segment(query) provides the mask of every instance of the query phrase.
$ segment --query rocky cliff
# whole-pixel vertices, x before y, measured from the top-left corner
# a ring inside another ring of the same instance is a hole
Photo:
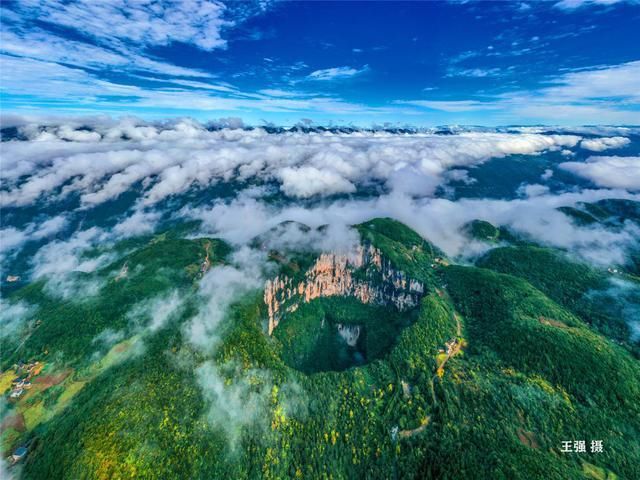
[[[392,305],[402,311],[416,306],[424,291],[424,286],[421,282],[408,278],[404,272],[395,269],[388,260],[381,255],[380,251],[371,245],[359,246],[354,255],[343,255],[332,253],[321,254],[313,265],[305,273],[302,279],[297,280],[283,275],[267,281],[265,287],[264,300],[268,308],[268,332],[270,336],[285,312],[294,312],[301,302],[307,303],[316,298],[334,296],[352,296],[367,304]]]

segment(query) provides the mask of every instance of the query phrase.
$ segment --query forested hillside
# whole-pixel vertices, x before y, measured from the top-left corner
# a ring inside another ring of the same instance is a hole
[[[248,285],[240,296],[214,300],[206,296],[208,282],[233,283],[232,247],[212,238],[188,239],[177,229],[117,246],[111,265],[90,275],[67,278],[69,297],[56,296],[44,281],[23,287],[11,295],[10,302],[34,305],[33,320],[3,339],[2,389],[8,395],[13,377],[26,375],[32,385],[19,398],[8,398],[2,428],[2,447],[5,456],[22,444],[28,448],[27,458],[16,467],[25,479],[60,478],[494,478],[527,479],[637,478],[640,474],[640,365],[626,324],[584,292],[606,287],[607,274],[550,249],[532,245],[498,246],[480,258],[477,266],[459,266],[409,228],[390,219],[376,219],[357,226],[362,245],[376,253],[365,264],[335,264],[320,276],[313,266],[318,257],[294,252],[266,252],[272,275],[289,275],[294,289],[288,305],[271,336],[267,330],[267,309],[261,284]],[[358,284],[394,296],[421,285],[418,303],[384,303],[384,296],[343,296],[326,289],[306,302],[295,282],[340,282],[341,268]],[[563,441],[602,440],[604,452],[562,453]],[[491,243],[503,241],[495,228],[479,223],[472,229]],[[96,283],[96,293],[85,298],[73,293]]]

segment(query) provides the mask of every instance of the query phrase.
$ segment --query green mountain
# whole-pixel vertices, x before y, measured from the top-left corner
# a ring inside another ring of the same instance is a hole
[[[38,282],[17,290],[8,299],[12,305],[30,305],[29,321],[3,336],[0,385],[6,399],[1,438],[4,457],[23,444],[28,456],[15,466],[26,479],[87,478],[492,478],[527,479],[640,478],[640,366],[627,324],[586,293],[608,288],[609,273],[575,261],[562,252],[523,243],[494,247],[473,266],[456,265],[439,250],[403,224],[390,219],[375,219],[356,226],[361,246],[352,252],[267,251],[267,282],[251,282],[253,273],[240,277],[232,246],[213,238],[184,239],[186,228],[118,245],[114,250],[95,252],[114,256],[110,266],[93,274],[78,274],[53,283]],[[478,222],[472,230],[490,242],[507,242],[497,228]],[[9,396],[14,378],[26,378],[31,386],[14,399]],[[563,442],[585,441],[586,452],[562,453]],[[591,441],[602,441],[603,452],[591,452]],[[229,295],[226,285],[237,285],[238,294]]]

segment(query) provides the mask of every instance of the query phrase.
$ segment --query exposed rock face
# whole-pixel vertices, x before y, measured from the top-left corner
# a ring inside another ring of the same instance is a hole
[[[269,336],[277,326],[284,311],[291,312],[298,308],[300,302],[307,303],[316,298],[335,296],[352,296],[367,304],[392,305],[401,311],[415,307],[424,291],[424,284],[409,278],[401,271],[394,269],[388,260],[384,258],[379,250],[370,245],[360,246],[355,255],[351,256],[329,253],[321,254],[313,266],[306,272],[303,280],[297,282],[286,276],[280,276],[266,282],[264,296],[264,300],[268,308],[269,321],[268,330]],[[353,276],[356,270],[362,271],[364,275]]]

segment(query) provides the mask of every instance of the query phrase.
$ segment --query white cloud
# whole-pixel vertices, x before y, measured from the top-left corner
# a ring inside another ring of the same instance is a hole
[[[270,425],[270,403],[276,400],[283,416],[300,418],[306,414],[307,399],[304,390],[294,381],[276,381],[269,370],[256,368],[243,368],[236,362],[231,362],[221,365],[208,360],[196,368],[195,372],[197,381],[202,389],[204,397],[208,405],[207,418],[213,425],[224,433],[230,452],[235,453],[246,427],[273,435]],[[256,438],[261,438],[259,433]]]
[[[568,11],[572,11],[583,7],[590,6],[606,6],[613,5],[617,3],[623,2],[626,0],[562,0],[554,4],[554,7],[563,10]],[[630,3],[638,3],[634,0],[630,0]]]
[[[265,88],[258,92],[244,92],[224,82],[213,81],[215,75],[199,69],[183,67],[149,53],[172,43],[185,43],[206,51],[226,47],[225,32],[252,16],[265,10],[270,3],[264,2],[240,7],[207,0],[180,0],[167,3],[144,1],[131,3],[123,0],[100,2],[81,0],[77,2],[26,0],[6,6],[2,14],[12,20],[3,24],[3,41],[0,47],[3,70],[3,90],[15,103],[12,108],[40,109],[44,106],[53,107],[58,111],[122,111],[123,107],[159,111],[175,110],[218,111],[313,112],[339,114],[362,114],[385,111],[383,107],[373,108],[348,102],[338,98],[306,92],[287,92],[273,88]],[[368,70],[366,66],[360,69],[341,67],[315,72],[311,78],[322,80],[352,76]],[[140,75],[146,72],[158,73],[161,79]],[[76,35],[62,35],[60,30],[73,29]],[[25,102],[24,96],[35,97],[34,104]],[[143,84],[133,78],[146,80]]]
[[[353,77],[368,71],[369,67],[366,65],[360,69],[346,66],[323,69],[314,71],[307,76],[307,79],[317,81],[328,81]]]
[[[49,293],[67,299],[83,299],[98,293],[102,283],[93,279],[85,280],[73,275],[79,272],[84,273],[91,273],[104,266],[114,259],[113,254],[105,253],[89,256],[85,255],[89,249],[101,244],[105,244],[111,237],[97,226],[77,232],[67,239],[51,241],[38,250],[31,260],[33,279],[47,279],[46,289]]]
[[[140,182],[145,189],[142,201],[148,207],[170,196],[182,193],[193,187],[205,187],[220,181],[248,180],[254,178],[280,183],[282,191],[288,196],[304,198],[354,192],[359,187],[375,182],[384,183],[391,188],[424,195],[431,193],[444,179],[445,172],[453,168],[477,165],[491,158],[517,154],[534,154],[576,145],[581,138],[575,135],[515,134],[488,132],[465,132],[447,136],[425,133],[410,135],[395,135],[384,132],[359,132],[351,134],[326,133],[271,135],[260,129],[249,131],[228,129],[209,131],[196,122],[186,119],[160,125],[151,125],[126,119],[118,123],[97,122],[91,133],[101,141],[82,142],[57,140],[63,135],[67,138],[75,133],[73,126],[49,126],[44,130],[24,125],[20,130],[34,140],[27,142],[6,142],[5,147],[7,161],[4,167],[5,190],[0,191],[1,205],[27,205],[44,195],[55,198],[78,192],[84,206],[96,205],[118,196]],[[132,140],[122,141],[123,135]]]
[[[634,105],[640,104],[640,60],[616,65],[599,67],[567,73],[556,78],[551,81],[552,86],[527,92],[513,92],[504,94],[498,97],[498,102],[516,117],[525,118],[530,117],[542,119],[547,122],[551,119],[570,120],[574,123],[621,123],[634,124],[637,120],[638,112]]]
[[[302,207],[296,207],[292,205],[282,208],[270,205],[253,197],[251,192],[241,192],[230,202],[217,201],[212,207],[199,208],[185,207],[177,215],[181,218],[195,218],[202,221],[201,235],[218,237],[236,245],[243,245],[258,237],[269,248],[279,250],[289,250],[302,249],[320,252],[333,251],[344,253],[352,252],[359,241],[359,235],[349,226],[353,219],[339,215],[329,217],[308,215],[309,211],[316,212]],[[301,223],[311,229],[300,228]]]
[[[12,227],[7,227],[0,230],[0,259],[4,260],[4,256],[22,246],[29,238],[26,232]]]
[[[344,178],[338,173],[308,166],[294,169],[289,167],[283,168],[278,175],[282,182],[281,189],[288,195],[294,197],[307,198],[318,194],[327,195],[338,193],[350,193],[355,192],[356,188],[350,181]]]
[[[109,348],[115,344],[123,340],[125,336],[125,332],[122,330],[117,331],[110,328],[107,328],[101,332],[93,339],[92,343],[97,344],[103,347]]]
[[[113,227],[113,233],[117,235],[120,238],[124,238],[152,233],[154,230],[157,223],[161,216],[160,212],[152,211],[147,212],[139,210],[135,210],[134,212],[126,214],[124,219]]]
[[[173,75],[193,77],[207,77],[211,75],[201,71],[177,66],[147,57],[126,46],[121,45],[115,50],[88,43],[63,38],[38,28],[13,30],[8,27],[3,30],[3,41],[0,45],[0,51],[15,56],[14,63],[20,65],[20,57],[50,63],[54,62],[75,67],[98,69],[106,69],[124,71],[145,71],[167,75]]]
[[[257,427],[264,425],[268,422],[267,414],[273,386],[271,375],[268,371],[255,369],[244,371],[231,365],[219,366],[209,360],[195,370],[197,380],[209,405],[207,417],[212,424],[224,432],[231,451],[235,451],[242,434],[242,429],[247,426]],[[231,377],[232,381],[226,379]]]
[[[503,75],[505,73],[502,69],[495,67],[497,68],[476,68],[466,69],[454,68],[450,68],[445,76],[446,77],[467,77],[476,78],[495,77]]]
[[[593,202],[607,198],[626,198],[640,200],[638,196],[619,190],[586,190],[581,192],[552,195],[538,191],[538,195],[514,200],[472,199],[417,198],[398,192],[366,199],[338,200],[306,207],[293,204],[278,206],[242,195],[232,202],[217,204],[211,207],[185,209],[180,212],[181,217],[186,216],[202,220],[204,231],[226,239],[236,244],[242,244],[286,221],[295,221],[314,227],[325,225],[345,226],[360,223],[376,217],[390,217],[405,223],[451,256],[474,255],[488,246],[470,243],[461,230],[466,223],[475,219],[484,219],[496,225],[505,225],[540,243],[568,250],[598,264],[624,263],[627,249],[637,244],[640,228],[630,224],[620,231],[613,232],[599,228],[584,228],[574,225],[571,219],[556,209],[562,206],[573,206],[580,202]],[[300,236],[301,246],[308,247],[308,237]],[[345,249],[349,244],[347,235],[343,244]]]
[[[21,301],[17,302],[8,302],[4,299],[0,298],[0,340],[4,340],[6,338],[16,334],[24,325],[28,320],[33,318],[35,311],[33,307],[26,303]]]
[[[220,2],[205,0],[179,0],[168,3],[159,3],[145,1],[133,2],[122,0],[114,0],[106,2],[97,2],[89,0],[80,0],[73,2],[57,0],[22,0],[16,10],[26,16],[36,16],[41,21],[73,29],[108,45],[112,45],[122,41],[148,46],[166,45],[173,42],[187,43],[208,51],[226,46],[226,42],[221,37],[222,28],[231,24],[223,19],[224,5]]]
[[[512,91],[492,96],[483,92],[482,100],[473,99],[439,100],[399,100],[394,103],[411,105],[449,112],[481,112],[489,110],[499,110],[500,118],[507,122],[539,121],[545,123],[560,121],[572,125],[583,123],[612,124],[633,124],[637,123],[640,100],[640,61],[632,61],[616,65],[597,66],[563,74],[549,80],[549,86],[530,90]]]
[[[285,95],[281,91],[263,90],[259,93],[241,91],[232,86],[188,81],[172,78],[160,82],[175,85],[154,87],[133,85],[127,79],[117,80],[122,83],[102,79],[92,71],[44,60],[0,54],[0,61],[3,66],[3,87],[6,93],[12,95],[37,97],[39,105],[55,107],[57,111],[79,110],[116,112],[121,111],[125,101],[129,110],[135,108],[166,112],[172,110],[182,111],[186,110],[228,112],[264,112],[281,113],[288,112],[301,114],[312,111],[318,114],[345,115],[376,115],[405,112],[397,107],[375,107],[349,102],[337,97],[292,91]],[[194,76],[199,73],[194,71],[179,71],[166,74]],[[203,77],[209,75],[199,72]],[[136,60],[136,65],[142,64]]]
[[[452,181],[461,182],[466,185],[470,185],[476,183],[477,179],[469,176],[469,171],[464,169],[455,169],[446,171],[445,176],[448,181]]]
[[[59,232],[65,228],[67,224],[67,219],[64,215],[61,215],[48,219],[39,224],[39,225],[33,232],[33,239],[40,239],[49,237]]]
[[[111,260],[108,256],[88,257],[82,253],[95,245],[108,243],[123,237],[151,232],[164,213],[152,207],[168,197],[219,182],[257,181],[263,186],[250,188],[205,208],[196,208],[179,201],[181,209],[173,213],[176,218],[197,218],[204,221],[203,232],[240,245],[287,220],[296,220],[314,227],[329,224],[342,246],[350,244],[349,225],[378,216],[390,216],[408,224],[451,254],[461,253],[465,243],[456,230],[465,222],[478,217],[509,225],[543,241],[582,252],[603,251],[614,242],[622,243],[619,236],[575,234],[568,219],[556,215],[553,208],[565,204],[626,195],[620,190],[553,196],[542,185],[523,185],[520,199],[512,201],[462,200],[455,202],[431,199],[437,187],[451,181],[471,182],[467,169],[493,158],[517,154],[537,154],[574,147],[582,140],[581,136],[548,134],[530,128],[519,133],[498,133],[491,131],[462,131],[448,135],[422,133],[397,135],[381,131],[361,131],[350,134],[318,133],[290,133],[271,135],[262,130],[227,129],[210,131],[190,120],[149,124],[129,118],[119,122],[99,118],[91,128],[102,138],[96,142],[61,141],[58,134],[88,123],[67,123],[67,130],[52,122],[43,129],[27,123],[18,128],[33,140],[5,142],[7,160],[3,174],[3,201],[5,205],[31,205],[37,199],[53,201],[72,192],[78,193],[88,209],[139,185],[137,203],[108,233],[95,228],[78,232],[65,241],[51,241],[33,257],[34,277],[64,278],[71,271],[92,271]],[[330,248],[312,234],[303,235],[294,230],[281,233],[281,243],[302,243],[316,249]],[[235,285],[260,276],[235,265],[216,272],[228,283]],[[364,201],[349,197],[339,200],[322,197],[374,188],[378,193]],[[270,205],[260,199],[275,195],[280,189],[286,197],[307,199],[304,203],[280,202]],[[28,235],[50,235],[65,223],[61,220],[42,223],[40,233],[29,229]],[[18,250],[28,234],[15,228],[5,235]],[[600,185],[613,188],[628,188],[624,183],[600,180]],[[234,300],[219,291],[217,303],[224,305]],[[631,177],[627,158],[624,164],[626,182]],[[207,333],[207,322],[202,322],[195,330]]]
[[[569,134],[596,136],[619,136],[640,135],[640,128],[631,126],[594,125],[584,126],[557,126],[509,126],[510,131],[525,133],[544,133],[552,131],[561,134]]]
[[[427,100],[400,100],[395,103],[401,104],[410,105],[448,112],[463,112],[487,110],[495,110],[501,108],[497,103],[468,100],[451,101]]]
[[[580,147],[589,150],[599,152],[609,149],[614,149],[621,148],[630,144],[630,140],[625,137],[600,137],[602,138],[585,139],[580,142]]]
[[[160,296],[137,304],[126,314],[130,319],[139,324],[138,329],[144,333],[155,332],[165,327],[171,319],[176,317],[182,311],[183,303],[183,296],[177,290],[173,290]]]
[[[222,265],[211,268],[202,279],[199,284],[198,294],[202,299],[200,311],[185,325],[186,338],[194,345],[205,352],[213,352],[217,348],[220,337],[220,328],[230,305],[252,290],[262,287],[264,280],[261,269],[265,259],[264,254],[244,247],[233,253],[230,265]]]
[[[585,162],[565,162],[560,164],[559,167],[591,181],[595,184],[602,187],[626,189],[632,191],[640,191],[640,157],[597,156],[593,156],[588,158]]]
[[[556,85],[542,90],[545,100],[551,102],[560,102],[593,99],[604,99],[612,97],[624,98],[636,102],[640,101],[640,60],[626,63],[581,70],[564,74],[551,82]]]
[[[3,260],[7,255],[20,249],[26,242],[40,240],[48,238],[63,230],[67,224],[67,219],[65,215],[61,215],[44,220],[39,223],[29,223],[21,230],[14,227],[7,227],[0,230],[0,260]]]
[[[77,271],[87,273],[94,271],[98,266],[105,263],[105,257],[89,258],[82,258],[80,254],[99,242],[106,235],[99,229],[93,226],[92,228],[79,232],[67,240],[59,240],[50,242],[41,248],[33,258],[34,268],[34,277],[37,278],[48,276],[65,274]]]
[[[523,184],[517,189],[517,193],[522,196],[529,197],[527,198],[534,197],[546,194],[549,192],[549,187],[539,184]]]
[[[552,169],[545,169],[545,170],[541,176],[541,179],[544,180],[548,180],[552,177],[554,172],[553,171]]]

